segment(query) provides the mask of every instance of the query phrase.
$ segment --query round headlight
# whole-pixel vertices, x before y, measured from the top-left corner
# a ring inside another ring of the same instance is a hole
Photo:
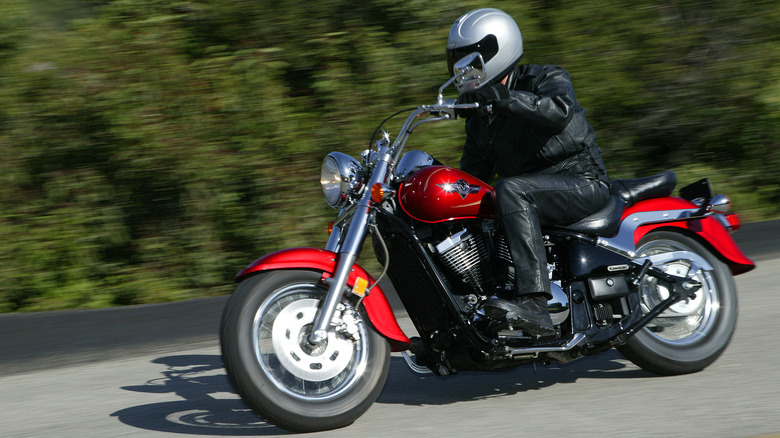
[[[364,182],[364,174],[363,169],[359,162],[351,157],[345,154],[337,152],[331,152],[324,160],[321,172],[321,184],[324,196],[328,205],[335,208],[339,208],[343,206],[349,198],[355,195],[363,188]]]
[[[333,206],[338,204],[341,193],[341,178],[337,163],[332,157],[328,156],[324,160],[321,172],[321,178],[320,180],[324,196],[328,205]]]

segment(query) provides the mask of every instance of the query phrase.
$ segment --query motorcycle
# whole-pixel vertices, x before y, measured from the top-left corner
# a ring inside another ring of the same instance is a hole
[[[266,420],[288,430],[305,432],[337,428],[353,423],[380,395],[388,374],[391,352],[400,352],[412,370],[446,376],[462,371],[504,370],[524,364],[566,362],[615,348],[627,359],[647,371],[667,376],[701,371],[721,355],[734,333],[737,316],[737,294],[733,277],[755,267],[728,234],[741,226],[725,195],[714,196],[706,179],[682,188],[678,196],[672,196],[676,178],[672,171],[638,179],[612,181],[610,201],[601,210],[575,223],[543,229],[553,296],[548,305],[557,334],[540,338],[498,324],[487,316],[483,306],[492,297],[504,297],[510,292],[514,274],[510,253],[494,212],[491,185],[459,170],[445,166],[423,151],[402,152],[413,130],[427,122],[456,120],[456,111],[479,108],[479,104],[461,104],[443,98],[443,91],[457,80],[484,78],[483,58],[475,52],[456,63],[458,73],[439,88],[437,103],[414,108],[393,142],[386,131],[358,160],[337,151],[327,155],[320,175],[326,203],[340,211],[325,248],[292,248],[261,257],[236,275],[238,286],[224,309],[220,334],[222,357],[229,380],[242,399]],[[418,334],[409,338],[400,327],[379,282],[387,274]],[[383,270],[376,280],[355,262],[368,234]]]

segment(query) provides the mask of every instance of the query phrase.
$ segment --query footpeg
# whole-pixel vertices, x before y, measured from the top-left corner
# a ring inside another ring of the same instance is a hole
[[[519,340],[531,340],[532,338],[527,334],[521,330],[501,330],[497,333],[499,340],[510,340],[514,341]]]
[[[414,372],[418,374],[434,374],[428,367],[421,366],[416,363],[416,359],[412,357],[405,351],[403,351],[402,356],[406,363],[409,368]]]

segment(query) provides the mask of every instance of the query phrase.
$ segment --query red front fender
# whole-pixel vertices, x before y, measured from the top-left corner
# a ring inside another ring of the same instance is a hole
[[[337,255],[330,251],[314,248],[292,248],[273,253],[256,260],[236,275],[236,281],[241,281],[248,275],[258,272],[282,269],[304,269],[320,271],[331,276],[335,269]],[[409,349],[410,341],[398,324],[393,312],[382,289],[378,284],[362,302],[371,323],[378,332],[389,340],[393,351],[403,351]],[[347,282],[349,286],[353,286],[358,277],[366,278],[372,285],[374,280],[363,268],[355,263]]]

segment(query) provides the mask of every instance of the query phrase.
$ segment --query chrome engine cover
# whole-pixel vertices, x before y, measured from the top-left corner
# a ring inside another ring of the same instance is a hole
[[[448,270],[472,289],[476,293],[485,294],[483,287],[490,274],[490,252],[483,233],[472,233],[467,228],[436,244],[435,249],[444,265]]]

